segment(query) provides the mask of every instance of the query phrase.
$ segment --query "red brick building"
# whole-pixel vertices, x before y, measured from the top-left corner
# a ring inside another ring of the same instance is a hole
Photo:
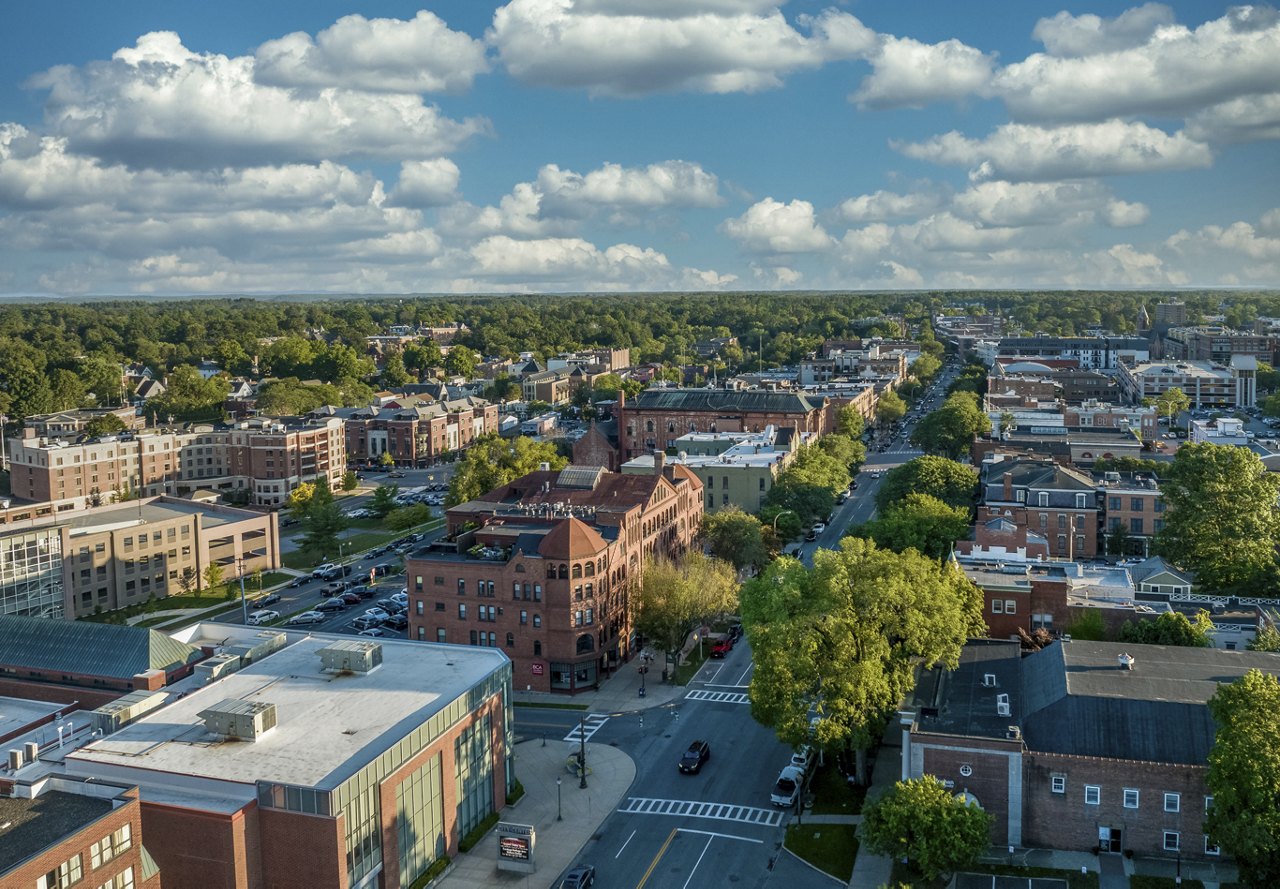
[[[397,466],[425,467],[441,459],[445,454],[466,449],[480,436],[498,431],[499,407],[483,399],[468,396],[440,401],[426,401],[410,395],[378,407],[334,410],[334,414],[344,421],[346,454],[349,460],[361,463],[378,461],[384,453],[390,453]]]
[[[1098,556],[1099,503],[1096,483],[1088,474],[1046,458],[1007,457],[983,464],[982,505],[997,509],[1011,521],[1043,536],[1053,557],[1065,559],[1092,559]]]
[[[686,467],[665,467],[660,454],[653,474],[623,476],[598,467],[571,466],[561,471],[539,470],[448,511],[446,538],[408,557],[410,639],[501,648],[513,660],[516,686],[569,694],[591,687],[636,651],[629,594],[654,555],[678,556],[688,549],[697,535],[703,512],[702,483]]]

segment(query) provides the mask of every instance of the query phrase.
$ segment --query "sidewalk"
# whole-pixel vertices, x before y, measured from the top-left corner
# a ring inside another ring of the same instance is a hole
[[[896,721],[891,720],[876,756],[872,772],[871,784],[866,798],[872,799],[894,785],[901,777],[901,730]],[[889,886],[892,869],[892,861],[889,857],[873,854],[864,847],[860,847],[855,862],[855,866],[848,885],[849,889],[877,889],[882,886]]]

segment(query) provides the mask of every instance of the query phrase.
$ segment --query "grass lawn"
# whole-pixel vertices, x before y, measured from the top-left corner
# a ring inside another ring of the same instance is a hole
[[[860,813],[868,788],[849,784],[836,766],[833,757],[827,757],[827,764],[819,768],[811,781],[810,790],[814,797],[813,813],[817,814],[832,815],[854,815]]]
[[[1069,889],[1099,889],[1099,877],[1097,873],[1091,872],[1083,874],[1076,870],[1071,870],[1035,867],[1023,867],[995,864],[979,864],[965,869],[965,872],[1030,878],[1035,877],[1059,878],[1067,881]],[[1169,879],[1168,884],[1172,889],[1173,880]],[[1185,880],[1183,886],[1189,885]]]
[[[842,881],[848,881],[852,873],[858,848],[855,824],[823,824],[811,825],[794,823],[788,826],[784,844],[788,850],[824,872]]]
[[[689,654],[686,663],[678,666],[675,671],[674,684],[679,685],[685,685],[693,678],[709,656],[711,644],[704,642],[702,646],[702,651],[700,656],[699,648],[695,647]]]

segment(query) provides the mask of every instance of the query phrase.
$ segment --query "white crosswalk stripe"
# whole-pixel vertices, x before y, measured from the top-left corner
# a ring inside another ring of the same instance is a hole
[[[610,714],[588,714],[585,719],[585,740],[589,741],[592,737],[610,718]],[[583,734],[583,724],[576,725],[562,740],[581,743],[584,739]]]
[[[782,823],[784,813],[774,809],[764,809],[738,805],[666,799],[642,798],[630,797],[617,811],[630,814],[665,815],[677,817],[693,817],[775,827]]]
[[[748,694],[727,692],[699,690],[693,690],[686,694],[686,700],[698,700],[737,704],[749,704]]]

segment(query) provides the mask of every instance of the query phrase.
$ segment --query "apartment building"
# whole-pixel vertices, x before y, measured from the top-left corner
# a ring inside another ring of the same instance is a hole
[[[253,505],[279,506],[298,483],[322,480],[336,487],[346,469],[346,450],[342,422],[334,418],[310,419],[253,419],[226,426],[196,426],[182,430],[145,430],[84,441],[36,436],[34,429],[24,429],[22,438],[9,440],[12,494],[27,501],[72,501],[88,504],[107,502],[124,493],[150,496],[188,494],[200,489],[220,492],[247,491]]]
[[[1164,528],[1165,503],[1160,491],[1158,479],[1149,474],[1128,472],[1104,472],[1093,476],[1099,487],[1104,513],[1104,533],[1109,536],[1118,534],[1124,541],[1124,551],[1118,554],[1126,556],[1139,555],[1145,558],[1150,553],[1152,538]]]
[[[995,350],[995,357],[1014,358],[1020,357],[1076,360],[1080,368],[1091,370],[1115,370],[1123,362],[1148,361],[1150,356],[1148,340],[1138,337],[1098,336],[1094,337],[1067,337],[1035,336],[1031,337],[1006,337],[999,340]]]
[[[1277,340],[1270,335],[1239,331],[1219,326],[1202,326],[1198,327],[1177,327],[1169,330],[1164,341],[1164,352],[1166,359],[1204,361],[1225,365],[1230,363],[1232,356],[1245,355],[1270,364],[1274,362]]]
[[[343,420],[346,458],[358,463],[379,461],[384,453],[390,453],[397,466],[422,467],[431,465],[448,454],[469,448],[480,436],[498,431],[499,414],[498,406],[480,398],[465,396],[437,401],[410,397],[394,399],[383,405],[364,408],[326,409],[330,414]]]
[[[545,370],[556,371],[579,367],[599,373],[616,373],[630,367],[630,352],[628,348],[614,349],[603,347],[563,353],[547,361]]]
[[[71,410],[48,414],[27,416],[23,421],[24,428],[31,429],[36,436],[53,438],[77,436],[83,433],[89,423],[106,416],[112,416],[121,421],[127,430],[137,430],[145,427],[146,420],[133,405],[127,405],[117,408]]]
[[[0,510],[0,614],[74,618],[176,595],[201,585],[209,564],[219,565],[226,579],[273,569],[280,565],[277,515],[164,496],[81,510],[47,510],[35,515],[29,506]]]
[[[1253,407],[1256,402],[1257,360],[1250,356],[1237,355],[1232,357],[1229,364],[1220,364],[1207,361],[1144,361],[1120,364],[1117,379],[1124,397],[1132,403],[1140,403],[1149,398],[1154,399],[1173,388],[1178,388],[1190,399],[1192,408],[1235,407]]]
[[[1053,557],[1070,560],[1096,558],[1099,554],[1098,545],[1099,507],[1096,485],[1090,476],[1081,471],[1044,458],[1014,457],[993,460],[983,463],[982,503],[1043,536]]]
[[[646,475],[616,474],[599,467],[571,466],[559,471],[539,470],[447,511],[446,537],[408,556],[409,638],[429,643],[455,643],[500,649],[512,660],[519,685],[538,691],[570,694],[595,687],[598,681],[631,657],[637,649],[630,596],[648,561],[658,555],[676,557],[687,551],[696,538],[703,513],[702,484],[686,466],[665,466],[660,454],[653,471]]]

